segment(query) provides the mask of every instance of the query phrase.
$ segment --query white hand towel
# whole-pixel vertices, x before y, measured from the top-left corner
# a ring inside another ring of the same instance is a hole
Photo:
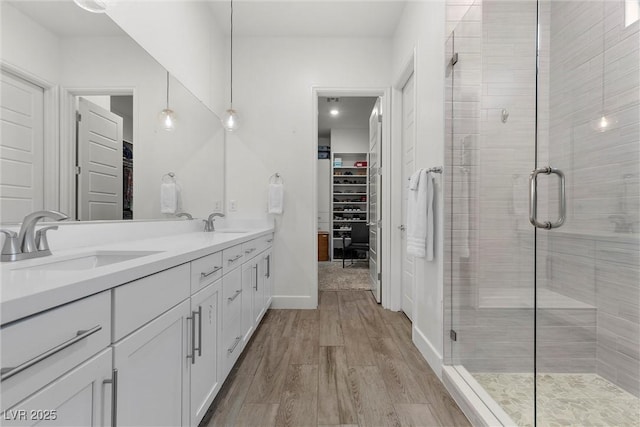
[[[283,214],[284,191],[283,184],[279,183],[270,183],[268,191],[268,213],[273,214]]]
[[[433,177],[431,173],[422,169],[414,173],[410,180],[409,188],[407,212],[407,253],[411,255],[429,260],[433,260],[434,236],[434,221],[433,202],[434,194]],[[413,183],[417,183],[415,189],[411,189]]]
[[[178,206],[178,188],[175,182],[171,182],[169,183],[162,183],[161,186],[160,203],[161,213],[170,214],[175,214],[177,210]]]

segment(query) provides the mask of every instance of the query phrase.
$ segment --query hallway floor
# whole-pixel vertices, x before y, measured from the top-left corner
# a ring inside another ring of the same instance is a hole
[[[351,290],[366,290],[370,289],[369,266],[367,262],[357,261],[352,265],[347,260],[344,269],[341,261],[331,261],[327,262],[318,262],[318,287],[320,291]]]
[[[369,291],[340,291],[336,292],[320,292],[319,310],[270,310],[230,375],[211,408],[212,414],[207,426],[337,426],[341,425],[378,426],[469,426],[468,422],[456,404],[411,342],[411,324],[403,314],[385,310],[375,302]]]

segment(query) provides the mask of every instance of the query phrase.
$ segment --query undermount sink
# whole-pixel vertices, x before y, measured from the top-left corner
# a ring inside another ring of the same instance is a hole
[[[160,253],[160,251],[95,251],[88,253],[82,254],[71,258],[67,258],[59,260],[52,260],[45,263],[27,267],[23,267],[15,270],[29,270],[38,271],[42,270],[53,271],[87,270],[127,261],[138,258]]]
[[[218,233],[233,234],[241,234],[249,232],[249,230],[231,229],[221,229],[220,230],[216,230],[214,231]]]

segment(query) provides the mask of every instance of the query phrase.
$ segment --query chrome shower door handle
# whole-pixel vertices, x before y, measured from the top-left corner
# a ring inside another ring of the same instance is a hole
[[[535,169],[529,176],[529,222],[536,227],[549,230],[549,229],[558,228],[564,224],[566,217],[566,202],[565,179],[565,175],[561,170],[548,166]],[[537,177],[539,174],[543,174],[547,175],[554,174],[558,175],[560,183],[559,194],[559,209],[560,211],[558,219],[553,223],[548,221],[540,222],[537,218]]]

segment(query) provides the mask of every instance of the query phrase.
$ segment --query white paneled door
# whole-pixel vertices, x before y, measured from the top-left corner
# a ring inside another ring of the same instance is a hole
[[[380,158],[382,136],[381,127],[382,127],[381,100],[378,98],[371,113],[369,121],[369,185],[368,189],[369,217],[369,264],[371,289],[377,302],[381,303],[381,228],[379,227],[381,218],[381,191]]]
[[[117,220],[122,219],[123,189],[122,150],[123,126],[123,119],[107,110],[80,97],[78,110],[80,114],[78,125],[78,164],[80,168],[77,190],[78,212],[78,220]]]
[[[43,136],[44,104],[44,89],[3,71],[1,75],[0,97],[0,203],[0,216],[3,222],[18,222],[29,212],[44,209],[44,140]]]
[[[400,228],[401,235],[402,279],[402,296],[401,309],[406,314],[409,319],[413,320],[414,289],[415,287],[414,268],[414,261],[413,257],[407,253],[406,227],[408,192],[408,185],[409,179],[415,169],[415,100],[414,89],[415,85],[414,76],[412,73],[402,90],[402,180],[401,184],[402,190],[402,212],[403,224]]]

